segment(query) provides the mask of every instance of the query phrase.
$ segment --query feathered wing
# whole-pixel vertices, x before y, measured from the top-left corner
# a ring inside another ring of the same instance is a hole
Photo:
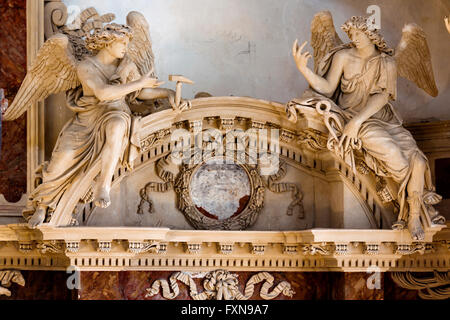
[[[62,34],[57,34],[48,39],[43,45],[39,51],[35,61],[29,70],[13,102],[7,109],[4,115],[4,120],[14,120],[21,116],[28,108],[36,102],[43,100],[51,94],[67,91],[80,85],[77,75],[76,69],[77,63],[72,53],[72,49],[68,37]]]
[[[311,45],[314,50],[314,70],[317,74],[319,64],[326,55],[334,48],[342,44],[341,40],[336,32],[334,25],[332,16],[329,11],[321,11],[314,16],[311,25]]]
[[[143,75],[150,72],[152,77],[155,77],[154,62],[154,55],[152,49],[152,45],[148,23],[144,16],[140,13],[132,10],[127,16],[127,25],[132,28],[133,34],[133,38],[130,42],[126,58],[124,59],[130,59],[136,66],[140,74]]]
[[[438,96],[438,90],[435,81],[432,68],[431,57],[425,34],[422,28],[415,24],[407,24],[402,31],[402,38],[395,51],[395,56],[399,76],[403,77],[413,82],[430,95],[434,97]]]

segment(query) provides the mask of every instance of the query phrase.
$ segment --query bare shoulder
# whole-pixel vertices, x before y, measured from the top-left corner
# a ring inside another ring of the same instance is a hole
[[[86,80],[96,80],[100,79],[100,78],[96,69],[92,63],[87,59],[85,59],[78,64],[77,68],[77,72],[78,76],[81,81]]]
[[[343,63],[353,56],[352,48],[347,48],[349,49],[343,49],[336,52],[333,58],[333,59]]]
[[[92,73],[92,64],[86,59],[82,60],[77,66],[77,73],[80,75],[88,75],[91,71]]]

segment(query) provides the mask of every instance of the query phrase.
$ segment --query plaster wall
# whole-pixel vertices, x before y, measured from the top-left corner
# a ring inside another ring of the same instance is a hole
[[[412,22],[421,26],[427,35],[437,84],[440,93],[437,98],[430,97],[407,80],[399,79],[397,107],[406,122],[415,122],[426,120],[443,120],[450,119],[448,104],[450,96],[450,66],[447,61],[450,50],[450,37],[442,20],[450,13],[450,2],[445,0],[338,0],[285,0],[281,1],[271,0],[169,0],[135,0],[131,1],[115,0],[62,0],[74,14],[78,10],[93,6],[102,14],[110,12],[116,13],[116,22],[125,23],[127,13],[132,10],[143,12],[149,22],[156,61],[156,70],[160,79],[167,81],[168,74],[182,74],[194,80],[196,84],[183,87],[184,96],[191,99],[197,91],[206,91],[216,96],[249,96],[273,101],[284,102],[300,95],[307,86],[305,81],[296,68],[291,55],[292,42],[297,38],[301,41],[310,40],[310,24],[314,14],[322,10],[332,11],[337,32],[345,43],[349,40],[339,27],[352,15],[366,15],[367,7],[374,4],[381,8],[381,31],[390,47],[396,47],[400,39],[403,25]],[[168,87],[173,87],[173,83],[166,83]],[[312,50],[308,43],[308,50]]]

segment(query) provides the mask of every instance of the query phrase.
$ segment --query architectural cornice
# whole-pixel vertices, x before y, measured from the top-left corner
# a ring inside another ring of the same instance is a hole
[[[262,270],[273,271],[365,271],[376,268],[379,272],[394,271],[446,271],[450,265],[450,231],[448,227],[441,230],[428,231],[424,242],[414,242],[406,230],[353,230],[315,229],[299,231],[223,231],[173,230],[165,228],[144,228],[122,227],[117,228],[75,227],[60,228],[44,227],[34,230],[29,229],[23,224],[0,226],[0,269],[43,270],[64,270],[70,266],[86,271],[163,270],[211,271],[221,267],[229,270],[252,271]]]

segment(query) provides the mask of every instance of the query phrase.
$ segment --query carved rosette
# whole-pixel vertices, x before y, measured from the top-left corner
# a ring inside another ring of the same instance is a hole
[[[264,204],[265,186],[256,166],[239,163],[234,163],[246,172],[250,182],[250,197],[246,206],[240,213],[221,220],[212,218],[207,216],[198,209],[191,196],[191,181],[196,172],[204,165],[206,161],[199,164],[187,164],[183,165],[179,174],[176,180],[174,189],[177,195],[177,207],[185,216],[190,223],[197,229],[220,230],[243,230],[251,226],[256,220]],[[209,160],[216,158],[210,158]]]

